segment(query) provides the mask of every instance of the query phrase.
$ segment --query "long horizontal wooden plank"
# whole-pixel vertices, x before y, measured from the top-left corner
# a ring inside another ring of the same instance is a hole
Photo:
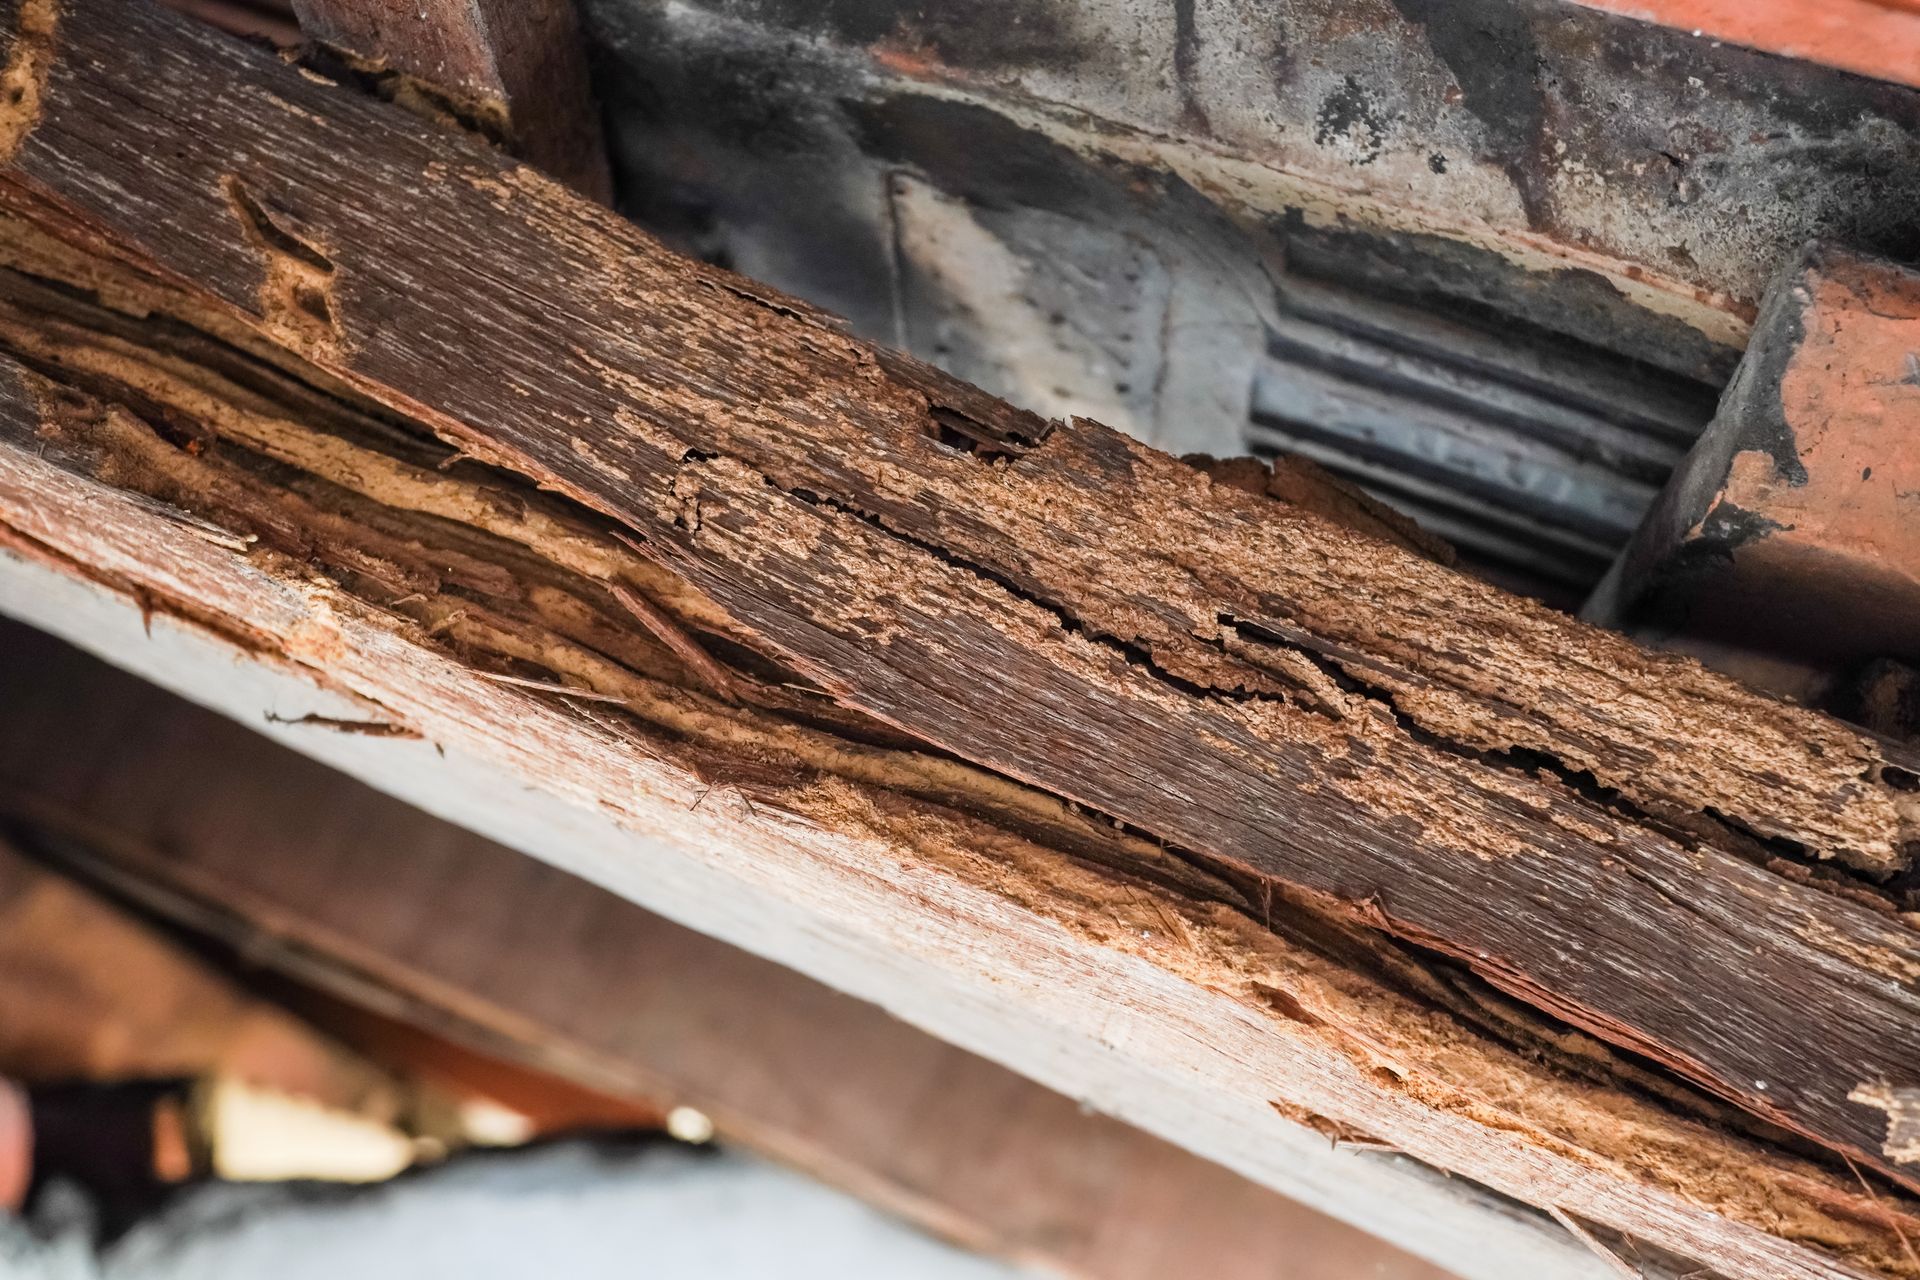
[[[1835,1248],[1879,1219],[1833,1160],[1825,1172],[1739,1144],[1770,1132],[1676,1082],[1682,1078],[1899,1179],[1874,1110],[1846,1099],[1865,1080],[1902,1081],[1913,1063],[1912,933],[1873,879],[1903,868],[1915,818],[1908,766],[1867,737],[1205,477],[1088,423],[1040,424],[916,364],[851,342],[806,309],[684,260],[536,178],[263,58],[167,20],[76,5],[12,45],[27,111],[8,165],[4,344],[38,369],[134,408],[132,415],[22,373],[12,387],[16,534],[169,610],[256,640],[263,661],[297,658],[375,700],[406,731],[473,739],[515,772],[647,824],[691,776],[749,806],[935,862],[948,821],[994,851],[1039,846],[1151,880],[1153,910],[1228,912],[1257,950],[1275,940],[1412,984],[1451,1016],[1499,1022],[1533,1054],[1649,1094],[1690,1145],[1700,1116],[1743,1152],[1740,1177],[1696,1180],[1617,1131],[1581,1134],[1622,1168],[1722,1217]],[[548,709],[600,745],[584,755],[536,751],[521,705],[539,696],[479,674],[575,686],[592,701]],[[1336,1019],[1230,964],[1205,974],[1318,1039]],[[1697,1248],[1700,1240],[1605,1180],[1608,1223]],[[1434,1162],[1567,1206],[1484,1151],[1449,1149]],[[1443,1097],[1412,1086],[1365,1104],[1417,1130]],[[1785,1225],[1747,1200],[1779,1176],[1820,1224]],[[316,589],[351,644],[299,624]],[[179,513],[161,538],[128,522],[154,500]],[[131,502],[114,542],[92,512],[118,490]],[[1347,1037],[1344,1049],[1392,1075],[1401,1053]],[[225,556],[261,575],[250,592],[219,586]],[[1653,1060],[1654,1072],[1564,1027],[1558,1017]],[[1484,1088],[1487,1046],[1446,1073]],[[447,720],[462,702],[501,717],[483,726]],[[549,857],[555,834],[517,829]],[[1505,1005],[1473,973],[1534,1007]],[[1728,1258],[1761,1244],[1735,1230]]]
[[[848,705],[940,748],[1118,819],[1191,853],[1315,892],[1778,1123],[1907,1179],[1881,1152],[1882,1118],[1847,1097],[1864,1082],[1909,1078],[1920,1055],[1920,997],[1898,976],[1920,953],[1905,923],[1764,869],[1730,847],[1752,835],[1887,873],[1902,868],[1917,824],[1910,777],[1868,738],[1418,560],[1221,486],[1094,423],[1044,424],[910,361],[848,341],[819,318],[672,255],[610,216],[487,154],[450,152],[446,139],[175,20],[82,2],[14,52],[40,72],[31,124],[6,170],[16,209],[183,287],[175,311],[213,308],[466,450],[614,519],[732,620],[743,639]]]
[[[1903,1273],[1901,1233],[1920,1234],[1920,1219],[1845,1177],[1756,1145],[1633,1080],[1595,1083],[1611,1066],[1578,1036],[1534,1039],[1511,1008],[1490,1022],[1405,973],[1370,972],[1292,932],[1274,932],[1222,903],[1086,861],[949,809],[899,818],[885,791],[844,781],[772,802],[711,784],[612,717],[612,707],[480,679],[335,587],[257,564],[223,531],[68,473],[34,445],[0,444],[0,600],[7,610],[405,799],[573,871],[682,922],[879,1004],[914,1024],[1397,1242],[1467,1277],[1583,1275],[1581,1258],[1499,1213],[1463,1212],[1455,1183],[1444,1194],[1399,1161],[1328,1167],[1324,1129],[1331,1123],[1523,1199],[1555,1206],[1736,1275],[1849,1277]]]
[[[72,880],[36,864],[9,838],[0,838],[0,1006],[0,1073],[10,1084],[63,1086],[78,1081],[172,1080],[223,1077],[297,1094],[325,1106],[391,1120],[404,1103],[396,1079],[182,946],[142,926]]]
[[[592,1088],[703,1109],[723,1136],[827,1178],[969,1246],[1057,1272],[1111,1280],[1154,1280],[1203,1255],[1215,1280],[1346,1280],[1356,1274],[1401,1280],[1443,1280],[1439,1271],[1341,1224],[790,971],[671,923],[589,883],[431,817],[16,623],[0,626],[0,812],[34,847],[194,931],[218,937],[244,957]],[[339,732],[311,723],[290,732]]]
[[[800,971],[942,1038],[1475,1280],[1521,1280],[1543,1274],[1605,1280],[1613,1273],[1553,1232],[1423,1165],[1465,1169],[1499,1187],[1537,1186],[1546,1169],[1558,1202],[1586,1219],[1629,1222],[1642,1238],[1698,1241],[1795,1279],[1878,1275],[1704,1208],[1666,1190],[1621,1182],[1533,1144],[1572,1107],[1575,1131],[1616,1124],[1613,1099],[1596,1106],[1579,1083],[1513,1075],[1500,1093],[1506,1129],[1396,1101],[1380,1076],[1260,1001],[1249,981],[1284,982],[1330,1014],[1321,994],[1337,999],[1360,1037],[1415,1012],[1400,996],[1271,939],[1248,978],[1189,954],[1190,979],[1149,958],[1156,948],[1206,946],[1223,919],[1193,901],[1152,902],[1148,886],[1000,841],[1000,859],[979,856],[991,830],[961,824],[939,850],[893,843],[883,825],[850,837],[786,809],[756,806],[652,755],[635,752],[629,736],[513,685],[484,683],[401,640],[311,588],[262,575],[168,516],[74,481],[32,454],[0,444],[0,502],[8,532],[0,554],[0,601],[7,612],[423,809],[523,851],[742,950]],[[1774,1199],[1810,1204],[1805,1231],[1856,1258],[1888,1253],[1889,1225],[1843,1186],[1791,1165],[1763,1170],[1752,1213]],[[1435,1080],[1461,1031],[1444,1020],[1399,1028],[1395,1063]],[[238,635],[177,616],[166,604],[189,580],[229,601]],[[1711,1135],[1648,1109],[1633,1137],[1677,1153]],[[1318,1116],[1418,1156],[1333,1151],[1324,1133],[1300,1122]],[[68,525],[83,511],[106,540],[89,552],[34,515]],[[566,777],[587,760],[601,762],[591,800]],[[73,569],[97,550],[111,586]],[[1307,971],[1321,971],[1324,988],[1303,991]],[[422,736],[371,731],[402,723]],[[1416,1138],[1399,1121],[1439,1128]],[[313,667],[299,653],[344,659]]]

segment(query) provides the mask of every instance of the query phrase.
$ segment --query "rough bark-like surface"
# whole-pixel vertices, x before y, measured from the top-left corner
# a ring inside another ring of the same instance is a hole
[[[366,70],[396,72],[411,78],[421,90],[445,95],[446,104],[467,119],[486,124],[530,164],[603,204],[611,198],[611,180],[578,21],[571,0],[418,0],[402,5],[386,0],[293,0],[305,36],[364,61]]]
[[[1226,485],[1090,422],[1040,422],[909,359],[856,344],[806,307],[683,259],[529,173],[173,20],[87,2],[13,41],[9,71],[25,85],[7,165],[3,343],[33,369],[130,407],[128,413],[23,372],[9,388],[9,435],[59,463],[187,512],[196,529],[289,572],[318,572],[478,667],[521,680],[563,681],[640,719],[659,749],[771,804],[826,777],[852,778],[1262,913],[1313,909],[1442,955],[1538,1010],[1654,1061],[1655,1073],[1592,1046],[1602,1063],[1694,1112],[1737,1123],[1675,1077],[1906,1183],[1913,1175],[1882,1149],[1884,1116],[1848,1097],[1865,1081],[1909,1084],[1920,1047],[1920,950],[1884,878],[1906,869],[1917,820],[1910,765],[1864,734],[1505,595],[1410,553]],[[1374,963],[1429,963],[1364,931],[1340,936]],[[730,672],[718,687],[696,650]]]
[[[538,569],[495,544],[520,586],[495,601],[523,623],[513,632],[453,583],[442,599],[373,604],[231,529],[64,469],[51,437],[0,445],[0,597],[9,609],[322,759],[737,944],[779,959],[1477,1278],[1586,1273],[1584,1251],[1545,1258],[1524,1226],[1454,1181],[1419,1179],[1402,1158],[1321,1169],[1326,1132],[1360,1132],[1513,1196],[1613,1227],[1732,1276],[1852,1277],[1901,1271],[1920,1219],[1840,1169],[1822,1169],[1742,1135],[1738,1113],[1695,1097],[1591,1040],[1359,925],[1344,925],[1285,893],[1251,904],[1229,884],[1157,859],[1156,847],[1044,796],[909,751],[849,749],[749,710],[678,695],[686,676],[631,652],[625,668],[588,664],[567,637],[582,615],[544,589]],[[479,531],[413,513],[361,509],[422,539],[421,551],[453,567]],[[576,674],[563,696],[480,675],[526,667],[503,656],[539,643],[543,660]],[[714,760],[788,762],[725,787],[701,780]],[[464,518],[484,525],[516,510],[511,500],[464,504]],[[548,527],[543,553],[582,560],[586,548]],[[454,484],[441,511],[486,493]]]

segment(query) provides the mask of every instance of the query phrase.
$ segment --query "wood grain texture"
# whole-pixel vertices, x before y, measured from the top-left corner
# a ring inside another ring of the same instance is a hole
[[[1874,880],[1904,871],[1916,824],[1911,764],[1866,736],[1228,485],[1089,423],[1040,423],[908,359],[854,343],[805,307],[684,259],[534,176],[157,14],[129,24],[82,2],[13,43],[11,67],[28,87],[6,173],[9,346],[39,368],[131,405],[163,430],[25,378],[14,388],[14,438],[65,465],[180,508],[270,560],[316,566],[469,663],[530,663],[671,734],[647,743],[762,804],[805,805],[824,774],[888,788],[906,825],[929,805],[1004,824],[1008,805],[1054,837],[1260,916],[1313,911],[1411,943],[1412,950],[1341,937],[1380,965],[1443,956],[1537,1010],[1660,1065],[1643,1086],[1737,1126],[1677,1078],[1910,1185],[1913,1175],[1881,1151],[1883,1116],[1847,1098],[1864,1081],[1910,1079],[1919,1046],[1913,931]],[[674,613],[757,692],[751,712],[691,691],[685,657],[603,596],[624,577]],[[257,364],[245,389],[208,392],[213,347]],[[208,610],[184,583],[164,593],[176,609]],[[1081,822],[1116,826],[1126,841],[1103,845]],[[432,523],[479,525],[510,548]],[[1594,1047],[1609,1073],[1643,1070]]]
[[[0,598],[6,610],[404,799],[565,868],[686,924],[869,1000],[938,1035],[1383,1236],[1474,1280],[1611,1276],[1609,1265],[1474,1193],[1479,1182],[1694,1260],[1673,1273],[1827,1278],[1909,1274],[1901,1238],[1920,1236],[1920,1218],[1887,1194],[1752,1140],[1576,1034],[1531,1026],[1523,1009],[1463,998],[1458,984],[1326,933],[1281,899],[1267,923],[1194,885],[1169,885],[1051,830],[1042,844],[1002,814],[976,816],[839,774],[801,789],[714,785],[670,745],[607,706],[486,680],[395,615],[165,505],[73,475],[46,441],[0,447]],[[1326,1125],[1368,1134],[1407,1155],[1329,1152]],[[448,900],[497,918],[520,905],[460,894],[453,876]],[[411,727],[415,733],[319,731],[321,723]],[[1471,1178],[1423,1177],[1421,1162]]]
[[[1587,1101],[1581,1084],[1521,1071],[1494,1094],[1460,1090],[1525,1129],[1494,1129],[1465,1115],[1399,1105],[1380,1074],[1348,1056],[1364,1038],[1418,1080],[1461,1079],[1437,1058],[1461,1032],[1440,1019],[1416,1055],[1402,996],[1336,971],[1268,934],[1227,968],[1207,961],[1221,919],[1194,902],[1151,903],[1134,883],[964,829],[967,847],[894,844],[876,813],[863,834],[837,833],[790,810],[748,806],[635,744],[630,732],[514,686],[492,684],[398,636],[336,592],[264,574],[171,515],[70,476],[32,454],[0,445],[0,509],[7,513],[0,588],[6,611],[392,794],[564,868],[691,927],[870,1001],[922,1028],[1478,1280],[1524,1280],[1541,1274],[1605,1280],[1610,1272],[1504,1200],[1422,1167],[1425,1159],[1513,1188],[1552,1177],[1556,1199],[1586,1217],[1626,1221],[1644,1238],[1710,1240],[1694,1254],[1749,1260],[1793,1278],[1878,1275],[1842,1260],[1884,1254],[1893,1239],[1859,1194],[1768,1162],[1756,1182],[1749,1151],[1705,1156],[1698,1167],[1706,1183],[1757,1189],[1755,1218],[1814,1205],[1792,1234],[1731,1221],[1660,1188],[1620,1182],[1535,1141],[1577,1110],[1569,1135],[1619,1124],[1618,1099]],[[1338,1049],[1260,997],[1259,981],[1292,991],[1321,1017],[1332,995],[1356,1037]],[[1302,1119],[1365,1116],[1374,1133],[1420,1156],[1336,1151]],[[1631,1127],[1635,1141],[1679,1153],[1719,1139],[1695,1126],[1666,1127],[1655,1109]],[[418,724],[423,736],[313,731],[312,715],[343,724]],[[192,623],[171,610],[186,581],[224,606]],[[498,913],[518,905],[451,896],[466,908]],[[1187,977],[1144,957],[1157,950],[1186,961]],[[1309,970],[1332,980],[1310,992],[1300,982]],[[112,583],[74,571],[84,561]]]
[[[589,198],[606,204],[611,199],[611,180],[598,111],[592,95],[582,34],[571,0],[292,0],[302,34],[311,39],[405,75],[442,92],[462,113],[491,119],[518,156]]]
[[[838,1183],[968,1246],[1058,1272],[1114,1280],[1151,1280],[1200,1255],[1218,1280],[1443,1280],[1439,1270],[1200,1159],[782,968],[668,922],[584,881],[441,822],[47,638],[7,624],[0,690],[0,812],[40,833],[60,833],[67,859],[196,931],[218,935],[255,963],[286,971],[590,1087],[698,1107],[717,1119],[722,1135]],[[473,910],[446,910],[447,885],[456,877]]]

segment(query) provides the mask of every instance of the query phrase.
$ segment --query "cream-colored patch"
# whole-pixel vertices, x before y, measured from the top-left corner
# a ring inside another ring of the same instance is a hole
[[[9,162],[40,119],[43,91],[53,59],[53,44],[59,16],[58,0],[22,0],[8,60],[0,72],[0,163]]]
[[[262,255],[265,270],[257,295],[262,324],[270,335],[309,359],[336,362],[346,347],[334,300],[335,264],[322,248],[290,227],[286,218],[271,211],[239,177],[229,175],[222,185],[248,240]]]
[[[1849,1093],[1849,1101],[1879,1109],[1887,1114],[1887,1134],[1881,1151],[1888,1159],[1900,1164],[1920,1163],[1920,1088],[1892,1086],[1884,1082],[1864,1082]]]

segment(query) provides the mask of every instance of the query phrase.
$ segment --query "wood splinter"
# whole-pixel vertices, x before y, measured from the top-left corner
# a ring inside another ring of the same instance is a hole
[[[739,683],[670,617],[638,593],[617,582],[608,582],[607,587],[610,594],[683,662],[709,690],[729,702],[738,704],[744,701]]]

